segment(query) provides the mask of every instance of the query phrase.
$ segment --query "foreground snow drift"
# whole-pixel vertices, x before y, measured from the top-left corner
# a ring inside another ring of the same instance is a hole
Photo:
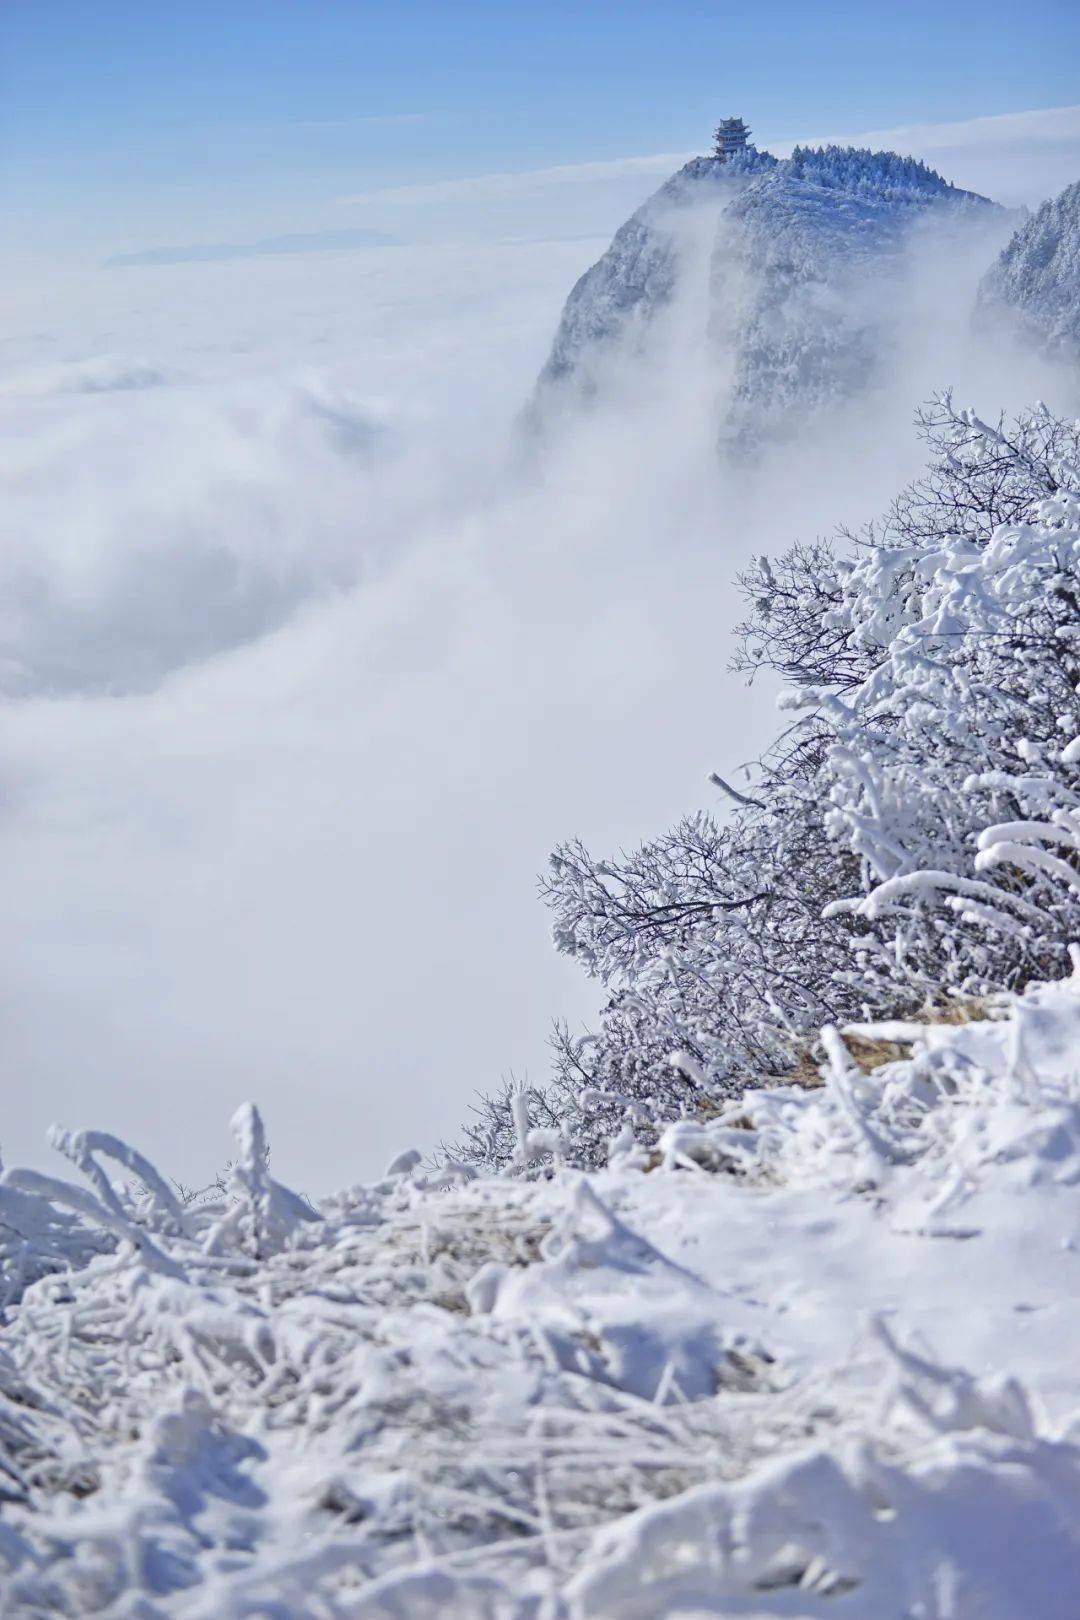
[[[238,1158],[220,1202],[184,1203],[140,1156],[102,1132],[54,1135],[84,1184],[8,1170],[0,1185],[6,1328],[0,1360],[0,1606],[6,1616],[313,1620],[440,1616],[440,1620],[628,1620],[665,1615],[833,1616],[1073,1620],[1080,1572],[1080,1450],[1068,1425],[1080,1393],[1071,1347],[1080,1331],[1078,1199],[1080,1168],[1080,977],[1003,1003],[978,1023],[828,1031],[824,1087],[753,1092],[712,1122],[671,1127],[659,1155],[632,1150],[592,1177],[467,1180],[464,1170],[426,1175],[409,1153],[379,1182],[314,1207],[270,1178],[258,1114],[237,1114]]]

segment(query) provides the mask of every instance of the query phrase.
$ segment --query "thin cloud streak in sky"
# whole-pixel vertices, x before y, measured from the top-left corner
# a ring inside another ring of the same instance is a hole
[[[983,117],[957,122],[919,124],[844,136],[828,136],[811,144],[828,142],[901,148],[907,143],[955,149],[1019,140],[1040,144],[1058,144],[1080,141],[1080,106],[1067,106]]]
[[[667,153],[579,163],[532,170],[500,172],[433,182],[421,182],[394,187],[386,187],[345,195],[337,200],[343,204],[362,203],[373,200],[417,203],[506,196],[596,182],[614,178],[666,176],[694,155]]]
[[[329,130],[355,128],[371,126],[393,126],[419,124],[428,121],[429,115],[417,112],[400,112],[331,119],[290,121],[285,127],[315,130]]]
[[[780,156],[789,155],[794,145],[833,143],[896,150],[931,159],[935,153],[976,155],[985,150],[999,166],[1003,155],[1011,152],[1017,165],[1030,165],[1023,149],[1035,148],[1032,181],[1037,191],[1049,151],[1056,150],[1080,172],[1080,105],[985,117],[953,123],[914,125],[863,132],[775,140],[766,135],[759,139],[759,146]],[[458,203],[516,198],[614,181],[663,179],[695,154],[689,153],[662,153],[561,165],[530,170],[498,172],[390,187],[373,188],[339,197],[341,205]],[[1002,177],[1007,186],[1014,182],[1011,165]]]

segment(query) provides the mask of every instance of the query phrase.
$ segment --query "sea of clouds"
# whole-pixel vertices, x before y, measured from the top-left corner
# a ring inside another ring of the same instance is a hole
[[[365,246],[144,264],[50,267],[16,281],[0,358],[0,681],[6,697],[0,766],[6,1104],[0,1137],[6,1158],[45,1163],[47,1124],[95,1122],[129,1137],[194,1181],[214,1173],[205,1149],[239,1100],[259,1098],[282,1171],[314,1192],[371,1174],[397,1149],[453,1135],[473,1093],[510,1072],[541,1081],[550,1018],[587,1019],[598,997],[551,949],[534,879],[556,839],[577,833],[600,848],[629,844],[715,798],[706,777],[754,757],[774,729],[772,697],[727,675],[736,572],[752,553],[870,518],[920,465],[911,411],[931,389],[953,383],[986,413],[1042,395],[1060,410],[1077,408],[1074,377],[970,338],[966,315],[994,233],[975,252],[925,243],[892,313],[888,371],[870,401],[801,425],[792,442],[735,467],[715,454],[724,364],[702,341],[708,269],[689,281],[648,354],[613,371],[606,394],[530,442],[518,423],[570,284],[604,247],[610,228],[674,166],[666,157],[463,188],[457,195],[342,204],[351,224],[395,238]],[[1061,142],[1029,142],[1029,200],[1058,185]],[[431,231],[404,231],[410,209]]]

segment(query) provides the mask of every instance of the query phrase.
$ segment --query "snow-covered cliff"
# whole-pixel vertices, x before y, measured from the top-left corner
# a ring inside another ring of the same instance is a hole
[[[794,405],[811,405],[849,393],[872,377],[891,300],[883,294],[883,277],[899,273],[903,248],[921,221],[983,222],[996,207],[985,199],[952,186],[923,164],[894,154],[832,147],[796,150],[788,161],[751,151],[731,164],[700,157],[684,167],[619,230],[606,254],[578,281],[567,302],[539,388],[540,401],[569,384],[590,393],[613,360],[646,346],[658,316],[679,298],[703,267],[705,287],[695,311],[698,334],[729,383],[728,426],[775,418]]]
[[[1080,180],[1046,203],[1017,231],[985,279],[980,290],[979,313],[984,322],[992,322],[1004,315],[1016,322],[1022,333],[1052,355],[1080,359]]]
[[[542,385],[573,376],[586,381],[592,360],[636,323],[646,322],[671,300],[677,284],[687,214],[702,206],[719,212],[752,183],[778,166],[771,155],[750,150],[725,163],[706,157],[693,159],[666,182],[617,232],[607,252],[577,281],[566,303],[541,381]]]

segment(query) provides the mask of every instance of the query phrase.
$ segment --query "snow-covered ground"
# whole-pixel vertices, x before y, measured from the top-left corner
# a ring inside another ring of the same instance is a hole
[[[1080,1332],[1080,976],[974,1012],[976,1021],[824,1032],[823,1086],[754,1091],[711,1120],[672,1126],[658,1151],[628,1150],[591,1178],[560,1169],[485,1179],[427,1169],[407,1153],[378,1182],[312,1208],[270,1178],[255,1110],[236,1116],[237,1160],[220,1195],[183,1204],[149,1166],[111,1137],[57,1134],[55,1144],[83,1172],[80,1185],[9,1169],[0,1185],[0,1232],[8,1296],[0,1378],[0,1562],[5,1615],[204,1620],[421,1620],[631,1620],[655,1616],[856,1617],[860,1620],[1074,1620],[1080,1571],[1080,1375],[1070,1348]]]

